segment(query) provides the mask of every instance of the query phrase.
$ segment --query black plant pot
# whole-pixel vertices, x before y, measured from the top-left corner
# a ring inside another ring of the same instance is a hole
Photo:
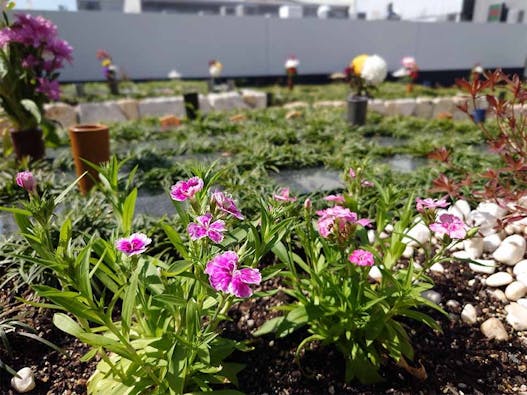
[[[199,96],[197,92],[190,92],[192,93],[187,93],[183,95],[186,112],[187,117],[189,120],[193,120],[197,118],[198,113],[199,109]]]
[[[108,83],[109,89],[111,94],[114,95],[119,95],[119,82],[116,80],[109,80]]]
[[[266,103],[267,107],[269,107],[273,106],[274,102],[274,96],[273,92],[266,92]]]
[[[35,160],[42,159],[45,154],[45,148],[42,129],[36,128],[35,129],[21,130],[11,130],[10,133],[15,153],[18,160],[20,160],[25,157],[30,157],[31,160]]]
[[[352,126],[360,126],[366,124],[366,116],[367,112],[368,98],[364,96],[350,95],[347,99],[347,117],[348,123]]]

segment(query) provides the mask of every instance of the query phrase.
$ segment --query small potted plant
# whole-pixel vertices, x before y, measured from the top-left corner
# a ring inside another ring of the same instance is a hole
[[[43,122],[43,105],[51,100],[58,100],[60,96],[60,89],[58,79],[60,70],[66,62],[72,62],[72,47],[65,41],[58,38],[57,27],[50,21],[40,16],[34,16],[27,14],[17,14],[13,23],[9,21],[6,11],[15,7],[12,1],[4,4],[2,11],[3,19],[0,23],[0,95],[1,105],[12,126],[10,133],[16,155],[18,160],[28,156],[34,160],[43,158],[45,153],[44,141],[42,128]]]
[[[105,77],[111,94],[114,95],[119,95],[119,90],[118,67],[113,63],[111,55],[107,51],[103,50],[98,50],[96,54],[96,58],[100,61],[103,68],[103,72]]]
[[[209,61],[209,73],[210,77],[209,86],[209,91],[214,92],[216,83],[216,80],[220,77],[222,73],[223,67],[222,63],[215,59]]]
[[[403,67],[393,73],[392,75],[397,78],[401,78],[402,81],[406,82],[406,93],[412,93],[414,85],[419,75],[419,69],[414,57],[408,56],[403,57],[401,62]]]
[[[293,55],[289,56],[285,63],[285,68],[287,76],[287,84],[289,91],[292,91],[294,87],[294,77],[297,75],[298,71],[298,67],[300,63],[298,59]]]
[[[346,75],[352,91],[348,98],[348,122],[352,125],[364,125],[366,120],[366,116],[368,100],[371,96],[371,91],[376,88],[379,84],[383,82],[387,75],[387,65],[384,59],[377,55],[369,55],[364,54],[356,56],[345,70]]]

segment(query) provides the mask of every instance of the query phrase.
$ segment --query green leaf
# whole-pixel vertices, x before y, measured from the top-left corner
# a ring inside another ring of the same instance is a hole
[[[26,111],[30,113],[37,122],[39,124],[40,124],[42,120],[42,116],[38,107],[36,103],[33,101],[29,99],[24,99],[20,101],[20,103],[24,108]]]
[[[265,322],[265,323],[252,333],[253,336],[260,336],[276,332],[285,319],[285,316],[279,316],[281,317],[276,317],[269,320]]]
[[[75,187],[79,180],[87,174],[87,171],[80,176],[63,191],[60,195],[56,197],[54,202],[55,206],[62,202],[68,193]]]
[[[133,312],[136,302],[136,298],[138,290],[138,281],[140,269],[140,265],[133,271],[131,279],[130,284],[126,285],[125,290],[122,307],[122,320],[123,326],[128,333],[129,331]]]
[[[178,232],[166,223],[162,223],[161,225],[164,231],[171,242],[176,249],[182,257],[188,260],[189,260],[189,255],[187,250]]]
[[[122,220],[122,229],[124,234],[128,234],[131,233],[133,219],[134,217],[135,207],[138,191],[135,187],[126,198],[123,205]]]
[[[14,207],[6,207],[0,206],[0,211],[4,211],[13,213],[14,214],[18,214],[30,217],[31,215],[32,217],[32,213],[28,210],[23,209]]]

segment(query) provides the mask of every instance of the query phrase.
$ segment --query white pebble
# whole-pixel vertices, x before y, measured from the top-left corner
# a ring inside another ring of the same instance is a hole
[[[453,206],[454,207],[461,212],[463,216],[462,219],[467,219],[471,211],[470,205],[469,205],[467,201],[461,199],[457,201],[456,201]]]
[[[522,260],[526,250],[527,244],[524,237],[519,235],[511,235],[504,239],[498,248],[494,252],[492,256],[497,261],[503,263],[507,265],[512,266]]]
[[[436,273],[444,273],[445,270],[442,264],[440,263],[435,263],[430,267],[430,271]]]
[[[527,273],[521,273],[516,276],[516,280],[527,286]]]
[[[475,307],[471,304],[466,304],[461,313],[461,317],[462,321],[470,325],[476,324],[477,320],[477,313]]]
[[[371,229],[369,231],[368,229],[367,235],[369,243],[372,244],[375,242],[375,230]]]
[[[453,310],[455,310],[459,308],[461,303],[456,300],[451,299],[446,302],[446,306]]]
[[[462,251],[457,251],[452,254],[452,255],[454,258],[463,260],[470,259],[470,255],[464,250],[460,250]]]
[[[472,263],[474,262],[469,263],[469,268],[473,271],[477,273],[492,274],[495,272],[496,267],[496,263],[494,260],[490,260],[478,259],[474,261],[478,263]]]
[[[383,231],[383,232],[380,233],[379,236],[380,239],[386,239],[390,237],[391,236],[387,233]]]
[[[441,301],[442,296],[441,295],[439,292],[432,290],[428,290],[421,293],[421,296],[430,301],[436,304],[439,304]]]
[[[368,272],[369,277],[378,282],[380,282],[382,279],[382,274],[378,266],[372,266],[370,269],[369,274]]]
[[[470,213],[468,217],[467,222],[470,226],[475,226],[479,227],[479,232],[485,236],[496,233],[494,229],[497,223],[497,218],[490,214],[485,212],[482,212],[475,210]]]
[[[394,226],[391,224],[387,224],[385,228],[385,231],[389,233],[392,233],[394,230]]]
[[[518,281],[514,281],[507,286],[505,290],[505,294],[508,300],[515,301],[516,301],[521,298],[527,294],[527,286],[522,283]]]
[[[448,213],[455,216],[460,219],[463,220],[465,219],[463,212],[456,207],[455,206],[451,206],[448,210]]]
[[[507,313],[508,313],[506,319],[509,324],[516,330],[520,331],[527,330],[527,308],[521,306],[520,304],[514,302],[504,307]]]
[[[527,298],[521,298],[517,300],[517,303],[521,305],[522,307],[527,308]]]
[[[468,286],[470,286],[471,287],[475,285],[476,281],[475,279],[471,279],[467,282]]]
[[[479,237],[473,237],[472,239],[466,240],[463,242],[464,248],[467,253],[471,259],[476,259],[480,258],[483,252],[483,238]]]
[[[508,210],[492,202],[482,202],[477,206],[476,210],[480,212],[487,213],[497,218],[501,218],[507,214]]]
[[[414,253],[414,248],[410,246],[407,245],[402,255],[404,255],[402,256],[408,259],[412,257],[413,257]]]
[[[25,367],[16,372],[19,377],[15,376],[11,379],[11,386],[19,393],[25,393],[30,391],[34,389],[36,385],[34,375],[32,369],[28,367]]]
[[[484,322],[482,324],[480,328],[481,332],[483,333],[485,337],[491,340],[494,339],[500,341],[507,341],[509,337],[506,330],[504,326],[499,319],[493,317],[488,319]]]
[[[502,240],[499,234],[497,233],[493,233],[483,238],[483,251],[486,252],[491,253],[495,251],[499,246],[501,244]]]
[[[405,236],[401,241],[409,246],[414,247],[425,243],[430,240],[431,233],[428,227],[424,223],[420,222],[413,226],[407,233],[407,237]]]
[[[513,280],[513,278],[509,273],[505,272],[499,272],[489,276],[486,280],[486,285],[492,287],[498,287],[510,284]]]
[[[527,260],[521,260],[521,261],[517,263],[514,267],[513,272],[516,275],[518,275],[522,273],[527,273]]]
[[[491,297],[503,303],[507,303],[508,301],[508,300],[505,295],[505,294],[502,290],[498,289],[497,289],[490,291],[490,293]]]

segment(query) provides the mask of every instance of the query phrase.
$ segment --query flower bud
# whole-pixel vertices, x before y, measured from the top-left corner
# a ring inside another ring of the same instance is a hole
[[[29,171],[25,171],[17,173],[16,177],[16,181],[17,185],[25,189],[28,193],[32,193],[36,192],[36,181],[34,178],[33,174]]]

